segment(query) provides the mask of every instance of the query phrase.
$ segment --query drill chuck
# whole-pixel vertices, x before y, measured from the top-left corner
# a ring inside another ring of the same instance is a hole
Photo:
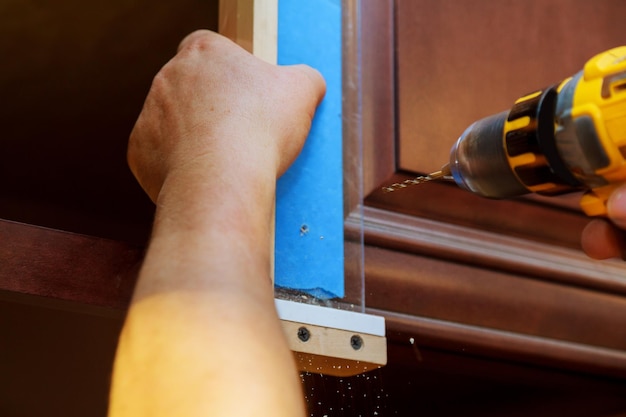
[[[528,192],[513,173],[508,163],[508,159],[502,141],[502,134],[508,113],[506,111],[475,122],[465,130],[452,148],[450,154],[449,167],[455,182],[462,188],[487,198],[506,198],[520,195]]]
[[[450,169],[455,182],[461,187],[484,197],[493,198],[509,198],[533,192],[548,195],[555,195],[575,190],[581,184],[569,171],[559,154],[555,140],[555,124],[556,86],[537,91],[518,99],[510,110],[479,120],[468,127],[453,146],[450,156]]]

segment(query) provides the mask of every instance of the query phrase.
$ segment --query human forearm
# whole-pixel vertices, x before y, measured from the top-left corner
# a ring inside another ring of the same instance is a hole
[[[165,183],[159,199],[153,238],[144,264],[121,340],[116,370],[115,389],[125,391],[123,398],[130,399],[130,403],[118,403],[113,392],[112,410],[134,407],[127,415],[138,416],[142,409],[152,415],[203,415],[246,415],[241,408],[230,410],[221,408],[228,404],[250,405],[250,415],[283,401],[285,410],[292,410],[302,399],[291,356],[284,341],[278,318],[266,307],[273,302],[273,289],[270,281],[269,244],[272,198],[274,181],[257,177],[238,187],[223,181],[196,181],[191,189],[183,186],[190,182],[173,179]],[[211,409],[182,410],[181,405],[191,403],[204,404]],[[224,397],[224,391],[239,396],[237,401]],[[241,173],[233,172],[232,182],[239,182]],[[219,397],[208,400],[212,393],[220,393]],[[281,381],[290,381],[278,390]],[[146,399],[150,404],[144,404],[137,399]],[[162,375],[171,375],[163,382]],[[271,383],[258,384],[260,379]]]

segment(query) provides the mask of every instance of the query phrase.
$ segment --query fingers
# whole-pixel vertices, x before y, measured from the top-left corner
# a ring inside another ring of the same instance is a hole
[[[171,169],[183,166],[197,155],[209,155],[209,150],[222,149],[238,153],[240,161],[247,154],[250,158],[249,168],[260,169],[270,165],[280,176],[297,157],[307,136],[317,107],[325,95],[326,85],[320,73],[307,65],[276,66],[256,58],[227,38],[207,30],[199,30],[190,34],[180,42],[177,55],[169,61],[155,78],[141,115],[129,145],[129,162],[136,176],[147,171],[149,179],[140,181],[145,189],[154,189],[155,196]],[[144,144],[141,152],[135,152],[134,142]],[[148,187],[150,179],[154,179],[155,187]]]
[[[581,241],[582,247],[585,253],[592,258],[597,259],[623,258],[626,245],[626,235],[623,230],[618,229],[608,221],[601,219],[594,219],[587,225],[583,231]]]
[[[177,52],[181,52],[181,51],[202,40],[210,40],[219,38],[221,36],[214,32],[207,30],[196,30],[185,37],[180,43],[178,47]]]
[[[307,84],[311,87],[312,96],[315,100],[315,105],[318,105],[322,100],[326,91],[326,84],[320,72],[307,65],[301,64],[289,66],[283,68],[289,68],[307,79]],[[180,43],[178,47],[178,53],[186,49],[190,49],[194,46],[201,45],[208,45],[213,42],[225,42],[232,43],[230,40],[214,32],[207,30],[197,30],[186,36]],[[232,46],[237,45],[233,43]]]
[[[326,85],[322,76],[318,71],[307,65],[301,64],[287,67],[292,69],[304,76],[310,81],[314,95],[317,100],[316,104],[319,104],[325,95]],[[211,42],[220,42],[218,41],[231,42],[228,39],[214,32],[207,30],[197,30],[186,36],[180,43],[178,47],[178,52],[190,48],[194,45],[203,44],[207,44]]]
[[[623,185],[615,190],[611,195],[607,203],[608,216],[614,224],[622,229],[626,230],[626,185]]]
[[[607,212],[609,221],[602,219],[595,219],[588,224],[583,231],[581,241],[582,247],[586,254],[594,259],[598,259],[621,258],[626,260],[626,184],[616,189],[611,195],[607,203]]]

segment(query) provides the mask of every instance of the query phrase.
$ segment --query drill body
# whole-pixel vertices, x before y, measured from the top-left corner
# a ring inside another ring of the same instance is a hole
[[[468,127],[453,146],[450,154],[449,169],[452,177],[459,186],[482,196],[492,198],[508,198],[532,192],[547,195],[555,195],[582,190],[587,190],[581,201],[582,210],[589,216],[606,216],[606,202],[615,188],[626,181],[626,46],[609,50],[590,59],[579,73],[557,84],[519,98],[510,110],[479,120]]]

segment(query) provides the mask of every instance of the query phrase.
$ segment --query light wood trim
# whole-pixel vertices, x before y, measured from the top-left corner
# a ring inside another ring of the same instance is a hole
[[[228,37],[253,54],[271,63],[277,63],[278,4],[278,0],[219,0],[219,32]]]
[[[278,0],[219,0],[218,31],[235,42],[254,55],[272,64],[277,64],[278,20]],[[274,247],[275,237],[275,220],[276,202],[274,202],[271,228],[270,247]],[[274,282],[275,260],[273,252],[270,260],[271,278]]]
[[[299,370],[338,376],[350,376],[381,367],[387,363],[387,351],[384,318],[352,311],[299,302],[275,299],[276,307],[290,348],[295,354]]]
[[[277,63],[277,51],[278,15],[278,0],[254,0],[254,19],[253,42],[253,53],[257,56],[271,63]]]
[[[294,352],[297,362],[298,368],[302,371],[338,376],[348,376],[355,375],[381,367],[387,363],[387,354],[386,337],[354,332],[333,328],[281,320],[290,349]],[[298,336],[298,330],[304,327],[310,334],[310,338],[306,341],[302,341]],[[351,344],[351,339],[358,336],[362,342],[360,349],[354,349]]]
[[[253,6],[254,0],[219,0],[218,32],[234,41],[248,51],[252,53],[252,22]]]

